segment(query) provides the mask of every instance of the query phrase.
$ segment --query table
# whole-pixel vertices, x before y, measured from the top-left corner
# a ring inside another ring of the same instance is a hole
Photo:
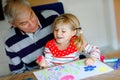
[[[33,80],[37,80],[32,71],[28,72],[27,72],[19,74],[8,76],[0,78],[0,80],[27,80],[29,78],[33,78]]]
[[[120,70],[117,70],[113,71],[111,73],[107,73],[100,75],[95,76],[84,79],[82,80],[120,80]],[[17,75],[9,76],[4,78],[0,78],[0,80],[25,80],[26,79],[27,80],[27,78],[33,78],[33,80],[37,80],[32,72],[26,72],[28,73],[24,73]]]
[[[82,79],[85,80],[120,80],[120,68],[117,70],[111,71],[111,72],[99,75],[86,78],[87,79]],[[30,80],[31,77],[33,80],[37,80],[33,73],[33,71],[29,71],[31,72],[28,72],[20,74],[9,76],[5,77],[1,77],[0,80],[28,80],[29,79]],[[114,53],[114,55],[115,55],[115,54]],[[113,55],[112,56],[113,58]]]
[[[120,70],[113,70],[115,71],[111,71],[111,72],[100,75],[95,76],[86,78],[87,79],[82,79],[85,80],[120,80]]]

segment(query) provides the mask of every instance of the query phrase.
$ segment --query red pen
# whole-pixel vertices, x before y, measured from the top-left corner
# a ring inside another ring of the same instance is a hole
[[[37,60],[39,64],[42,60],[43,58],[43,57],[41,54],[40,56],[38,56]]]
[[[100,59],[103,63],[105,58],[104,56],[100,56]]]

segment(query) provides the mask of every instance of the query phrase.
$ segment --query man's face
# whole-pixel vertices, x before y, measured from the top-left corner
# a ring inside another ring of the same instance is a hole
[[[14,22],[12,23],[13,27],[17,27],[18,28],[22,31],[28,33],[33,33],[38,30],[39,26],[38,25],[38,20],[35,14],[31,8],[25,7],[22,11],[21,10],[19,14],[18,12],[16,16],[15,14]]]

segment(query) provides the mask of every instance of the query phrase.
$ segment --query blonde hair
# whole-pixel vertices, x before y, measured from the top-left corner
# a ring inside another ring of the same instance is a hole
[[[54,29],[57,24],[70,24],[71,25],[71,29],[74,30],[76,30],[76,35],[74,35],[78,37],[74,39],[74,43],[76,46],[79,52],[81,52],[85,50],[85,48],[84,50],[85,42],[82,32],[80,25],[80,23],[76,16],[72,15],[74,14],[64,13],[66,14],[62,14],[56,18],[53,24],[53,27]]]
[[[25,12],[23,12],[25,6],[26,7],[31,8],[30,3],[26,0],[6,0],[6,4],[4,8],[4,12],[7,17],[9,21],[13,22],[13,20],[14,20],[16,15],[21,15]]]

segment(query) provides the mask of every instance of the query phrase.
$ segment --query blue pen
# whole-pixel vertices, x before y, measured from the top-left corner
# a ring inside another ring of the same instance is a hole
[[[118,69],[120,65],[120,59],[118,59],[118,62],[117,60],[113,67],[114,69]]]
[[[107,59],[104,59],[103,62],[114,62],[118,61],[118,58],[111,58]]]

